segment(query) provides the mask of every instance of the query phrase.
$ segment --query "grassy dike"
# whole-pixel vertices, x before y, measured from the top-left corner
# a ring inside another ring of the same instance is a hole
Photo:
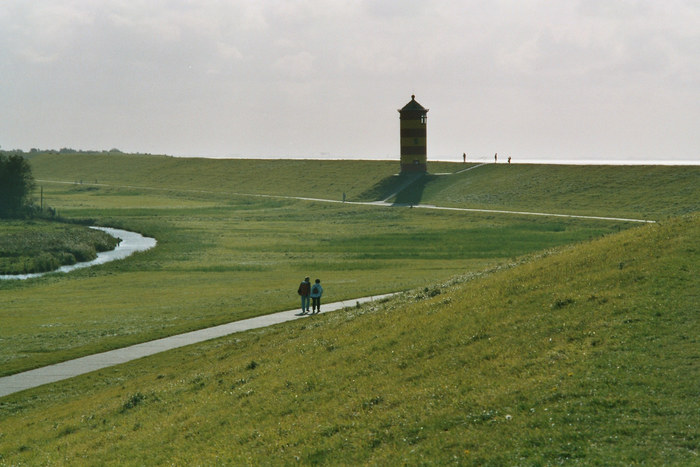
[[[421,196],[423,202],[446,206],[466,207],[490,209],[505,207],[510,210],[587,215],[605,215],[657,220],[672,215],[679,215],[700,211],[700,166],[677,167],[671,166],[578,166],[525,164],[521,165],[489,164],[475,169],[448,177],[434,176],[425,181]]]
[[[355,308],[193,346],[9,397],[0,402],[0,465],[166,464],[187,465],[371,464],[551,465],[580,463],[586,465],[693,465],[698,463],[700,367],[697,352],[700,333],[697,309],[700,220],[696,213],[535,255],[526,261],[468,275],[409,292],[380,304]]]
[[[283,198],[297,196],[340,200],[344,190],[348,200],[384,198],[404,182],[394,175],[398,163],[379,161],[285,161],[181,159],[163,156],[80,154],[34,154],[29,161],[43,191],[45,204],[56,208],[62,217],[95,220],[97,224],[137,231],[158,240],[158,247],[125,260],[63,275],[57,274],[27,281],[0,281],[0,339],[13,345],[0,345],[0,376],[81,356],[217,324],[297,307],[297,284],[306,275],[322,278],[329,301],[431,286],[461,274],[488,269],[543,250],[584,241],[632,227],[633,223],[496,214],[437,211],[319,202]],[[456,175],[435,175],[405,189],[413,197],[425,196],[433,204],[443,204],[455,190],[465,190],[487,176],[493,178],[491,208],[510,209],[506,199],[499,203],[498,192],[526,177],[532,166],[483,166]],[[698,184],[692,185],[686,176],[694,168],[676,167],[658,180],[661,188],[645,198],[665,207],[659,219],[691,209],[700,197]],[[621,166],[588,172],[589,198],[600,200],[586,213],[618,216],[618,206],[628,205],[641,192],[649,194],[646,186],[604,197],[594,195],[612,178],[629,177]],[[555,201],[583,176],[573,167],[571,173],[561,170],[557,185],[538,183],[523,189],[522,197],[547,200],[552,211],[566,213],[569,206]],[[464,164],[435,163],[430,166],[435,173],[452,173],[464,168]],[[681,206],[664,200],[681,199],[690,186],[695,190]],[[643,210],[631,212],[631,217],[641,217]],[[669,183],[674,173],[679,183]],[[540,210],[534,202],[528,210]],[[460,206],[473,207],[465,200]],[[551,166],[536,167],[543,172]]]
[[[700,211],[700,166],[579,166],[524,164],[464,164],[432,161],[429,165],[430,174],[413,185],[395,200],[399,202],[420,202],[444,206],[576,214],[583,215],[654,219]],[[155,192],[165,190],[180,197],[200,195],[230,197],[237,193],[279,196],[294,196],[341,200],[344,192],[348,201],[374,201],[386,198],[402,185],[401,177],[395,177],[398,167],[397,161],[307,160],[221,160],[176,158],[165,156],[114,154],[35,154],[29,156],[35,176],[40,179],[82,184],[83,190],[105,190],[111,187],[147,188]]]

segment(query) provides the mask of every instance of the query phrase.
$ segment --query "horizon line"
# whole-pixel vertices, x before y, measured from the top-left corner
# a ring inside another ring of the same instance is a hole
[[[526,164],[549,165],[589,165],[612,166],[642,166],[647,165],[660,166],[700,166],[700,159],[673,159],[669,160],[657,159],[621,159],[599,158],[566,158],[524,157],[512,156],[511,162],[508,162],[508,157],[504,154],[498,162],[494,162],[492,156],[472,157],[464,161],[462,157],[438,156],[432,159],[429,158],[427,162],[437,162],[477,164],[498,164],[507,165]],[[251,155],[239,154],[217,155],[193,154],[169,154],[165,152],[154,152],[126,151],[117,149],[107,150],[90,149],[88,150],[75,149],[63,153],[106,153],[162,156],[180,158],[191,158],[221,160],[234,160],[238,159],[259,160],[285,160],[340,161],[344,160],[367,161],[400,162],[399,155],[387,155],[375,157],[355,156],[333,156],[328,153],[321,153],[317,155]],[[0,151],[5,153],[17,151],[24,154],[61,153],[61,150],[51,149],[44,149],[33,151],[0,149]]]
[[[465,161],[447,158],[437,158],[435,159],[428,159],[427,163],[434,162],[443,162],[463,164],[475,164],[514,165],[518,164],[557,165],[609,165],[618,166],[631,165],[635,166],[648,165],[683,166],[700,166],[700,160],[661,160],[655,159],[651,160],[637,159],[572,159],[520,158],[516,160],[495,162],[488,158],[477,158]],[[171,157],[231,160],[241,159],[256,160],[284,160],[339,161],[345,160],[352,161],[363,161],[400,162],[399,157],[374,158],[360,157],[302,156],[287,155],[283,156],[258,156],[236,155],[217,156],[199,155],[171,155]]]

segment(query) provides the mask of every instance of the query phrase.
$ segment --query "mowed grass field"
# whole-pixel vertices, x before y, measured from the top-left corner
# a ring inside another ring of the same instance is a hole
[[[2,369],[5,374],[55,361],[194,328],[296,306],[295,288],[304,274],[321,277],[329,300],[400,290],[410,291],[392,301],[226,338],[7,397],[0,401],[0,464],[315,464],[547,464],[573,462],[626,465],[640,462],[684,465],[696,459],[698,434],[697,295],[697,214],[698,178],[697,168],[665,168],[651,192],[648,184],[596,196],[624,167],[604,167],[582,192],[594,206],[577,211],[586,215],[644,217],[651,212],[661,223],[649,225],[590,220],[439,211],[303,201],[275,196],[357,199],[396,188],[395,163],[349,161],[251,161],[202,161],[150,156],[45,155],[32,158],[34,173],[44,187],[45,201],[67,217],[92,218],[97,223],[140,231],[158,238],[159,247],[126,260],[83,271],[22,282],[0,282],[2,338]],[[512,209],[498,190],[516,183],[528,172],[548,166],[479,167],[461,174],[432,176],[410,189],[410,196],[425,202],[473,208],[474,187],[482,169],[495,171],[489,209]],[[567,192],[582,179],[578,167],[558,172],[561,185],[533,184],[520,200],[547,200],[548,205],[517,210],[567,212]],[[444,164],[440,172],[458,172],[462,164]],[[323,184],[321,164],[333,175]],[[153,166],[150,180],[139,169]]]

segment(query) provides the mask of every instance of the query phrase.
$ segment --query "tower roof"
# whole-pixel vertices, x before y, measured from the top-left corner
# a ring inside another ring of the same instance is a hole
[[[425,108],[415,100],[415,95],[411,95],[411,101],[405,105],[402,109],[399,109],[399,112],[408,111],[417,111],[428,112],[426,111],[430,110]]]

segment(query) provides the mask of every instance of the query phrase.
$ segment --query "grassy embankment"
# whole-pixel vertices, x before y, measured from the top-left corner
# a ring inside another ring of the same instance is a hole
[[[0,404],[0,463],[8,465],[157,464],[247,465],[274,464],[390,464],[543,465],[578,463],[589,465],[694,465],[698,463],[700,388],[698,299],[700,218],[696,214],[639,227],[534,256],[524,263],[466,275],[376,304],[237,335],[167,353],[6,398]]]
[[[343,190],[349,200],[397,187],[396,162],[332,161],[218,161],[150,156],[62,154],[32,156],[33,173],[44,187],[45,203],[57,208],[61,215],[73,218],[93,218],[99,224],[135,230],[158,239],[158,247],[125,260],[63,275],[54,275],[28,281],[0,282],[0,338],[14,345],[0,347],[0,374],[7,374],[79,356],[207,326],[297,306],[296,287],[305,274],[322,278],[329,301],[428,286],[461,274],[491,268],[549,248],[585,241],[635,225],[602,221],[432,211],[301,201],[275,197],[304,195],[309,197],[341,199]],[[530,171],[531,166],[515,166],[483,167],[452,177],[441,176],[422,191],[435,204],[440,204],[455,187],[447,182],[467,186],[490,176],[483,169],[495,170],[491,208],[509,209],[507,202],[498,203],[498,192],[523,178],[519,170]],[[622,205],[633,218],[648,212],[630,210],[640,190],[648,194],[650,187],[638,187],[638,191],[622,191],[619,196],[591,197],[593,206],[582,214],[615,216]],[[673,168],[679,183],[672,183],[673,170],[652,177],[657,183],[652,201],[662,207],[664,199],[681,196],[689,185],[687,168]],[[566,212],[569,206],[551,204],[583,175],[578,168],[572,168],[569,179],[560,174],[561,187],[539,183],[529,187],[531,199],[551,198],[550,207],[556,212]],[[611,167],[587,175],[591,190],[602,189],[614,174],[625,179],[625,168]],[[658,213],[660,218],[687,210],[700,196],[690,196],[683,207],[668,203]],[[460,164],[442,164],[433,170],[450,173],[464,167]],[[274,197],[248,196],[241,192]]]
[[[393,199],[398,202],[416,203],[418,198],[423,203],[445,206],[518,211],[620,217],[658,220],[668,216],[695,212],[700,206],[697,201],[700,167],[642,166],[615,167],[607,166],[510,165],[497,165],[491,164],[450,176],[429,175],[415,184],[412,189]]]
[[[88,261],[95,259],[98,252],[111,250],[118,244],[118,240],[102,231],[87,228],[83,226],[71,225],[42,221],[18,221],[0,220],[0,275],[24,274],[51,271],[65,265],[71,265],[77,262]]]
[[[544,212],[657,219],[698,210],[697,198],[700,167],[648,166],[572,166],[525,164],[488,164],[456,175],[473,164],[430,162],[430,173],[456,173],[450,176],[430,174],[400,196],[399,202],[421,202],[445,206]],[[401,184],[401,177],[392,176],[398,171],[398,162],[392,161],[212,160],[133,155],[40,155],[30,156],[36,178],[81,183],[85,190],[101,189],[87,184],[147,187],[193,197],[199,190],[231,197],[235,193],[307,197],[340,200],[345,192],[348,201],[376,201],[392,194]]]

